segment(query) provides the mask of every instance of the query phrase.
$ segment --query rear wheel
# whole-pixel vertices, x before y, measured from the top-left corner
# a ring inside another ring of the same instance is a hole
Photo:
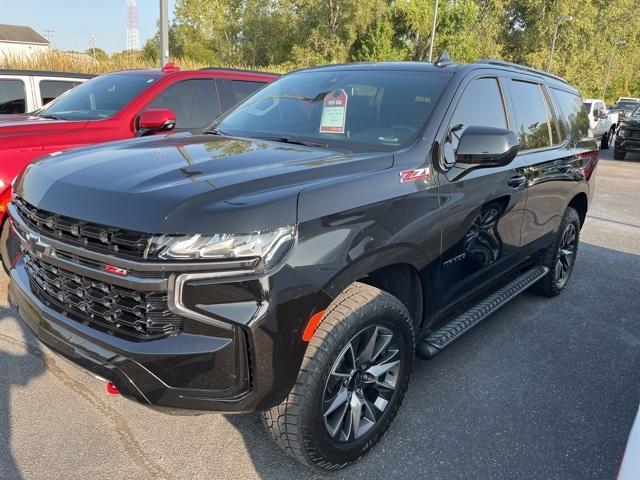
[[[283,403],[263,413],[264,424],[277,444],[287,453],[307,465],[328,470],[339,469],[355,461],[365,454],[378,442],[393,420],[405,394],[414,360],[415,339],[412,321],[404,305],[394,296],[368,285],[356,283],[346,289],[330,306],[308,347],[296,384]]]
[[[565,212],[563,217],[554,242],[546,251],[541,264],[549,269],[549,273],[533,286],[531,290],[546,296],[555,296],[559,294],[563,291],[567,284],[574,266],[578,250],[580,230],[580,219],[576,210],[572,207],[568,207]]]

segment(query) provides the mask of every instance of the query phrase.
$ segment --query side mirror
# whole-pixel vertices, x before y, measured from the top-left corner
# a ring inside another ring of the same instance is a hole
[[[458,145],[455,156],[457,163],[475,165],[482,167],[489,167],[506,165],[514,159],[520,149],[520,144],[516,133],[510,130],[499,128],[476,126],[470,126],[463,132]]]
[[[150,107],[142,111],[138,120],[138,134],[143,135],[151,132],[168,131],[172,130],[176,124],[176,115],[171,109]]]

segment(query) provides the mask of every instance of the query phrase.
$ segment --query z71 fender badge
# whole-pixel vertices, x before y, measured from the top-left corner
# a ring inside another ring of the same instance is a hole
[[[422,168],[416,169],[406,170],[399,172],[400,176],[400,183],[411,182],[421,180],[428,180],[431,176],[430,167]]]

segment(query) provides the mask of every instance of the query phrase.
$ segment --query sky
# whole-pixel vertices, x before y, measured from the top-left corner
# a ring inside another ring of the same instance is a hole
[[[54,47],[61,50],[70,50],[83,51],[89,48],[91,34],[95,39],[95,46],[109,52],[123,51],[126,47],[126,27],[127,17],[126,0],[0,0],[0,24],[26,25],[31,27],[46,38],[44,30],[53,30],[52,39]],[[157,29],[160,0],[137,0],[138,20],[142,47],[146,39],[154,35]],[[169,0],[169,17],[171,20],[175,0]]]

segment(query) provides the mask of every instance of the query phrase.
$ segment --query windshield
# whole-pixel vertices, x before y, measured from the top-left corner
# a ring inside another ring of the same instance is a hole
[[[97,77],[70,90],[37,113],[39,117],[69,120],[90,120],[103,119],[114,115],[137,95],[152,84],[156,77],[151,75],[137,74],[113,74]]]
[[[636,108],[639,104],[638,102],[630,101],[622,101],[615,104],[612,108],[612,109],[617,110],[632,110]]]
[[[640,118],[640,106],[636,108],[631,115],[632,118]]]
[[[223,134],[280,141],[300,142],[357,152],[393,150],[406,145],[416,136],[430,115],[451,74],[442,72],[388,71],[335,71],[307,71],[289,75],[267,86],[248,99],[219,122],[216,129]]]

